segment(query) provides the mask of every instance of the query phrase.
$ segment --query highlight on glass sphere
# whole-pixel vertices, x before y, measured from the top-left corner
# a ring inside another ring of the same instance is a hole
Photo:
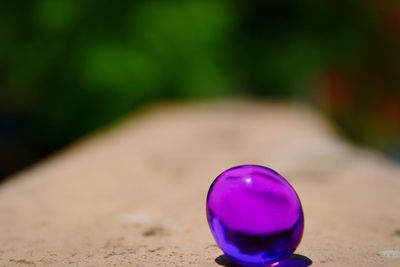
[[[301,241],[304,225],[304,216],[300,200],[294,189],[285,178],[270,168],[257,165],[241,165],[229,169],[220,174],[211,185],[208,192],[206,205],[208,222],[212,233],[217,243],[228,258],[237,263],[248,266],[264,266],[268,264],[276,265],[276,263],[291,256]]]

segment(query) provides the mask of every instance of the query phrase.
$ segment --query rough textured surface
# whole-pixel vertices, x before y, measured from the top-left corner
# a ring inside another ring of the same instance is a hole
[[[218,102],[152,107],[118,125],[91,136],[6,182],[0,186],[0,266],[216,266],[215,259],[222,253],[215,245],[207,225],[205,213],[205,197],[211,181],[223,170],[233,165],[251,163],[270,166],[284,175],[295,187],[303,203],[305,215],[305,234],[297,252],[313,260],[313,266],[400,266],[400,171],[398,166],[371,152],[350,146],[337,138],[321,118],[306,108],[297,105],[241,102]]]

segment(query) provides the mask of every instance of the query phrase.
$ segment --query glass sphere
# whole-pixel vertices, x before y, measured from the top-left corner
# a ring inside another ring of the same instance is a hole
[[[277,262],[290,256],[299,244],[303,235],[304,221],[303,210],[299,199],[294,189],[285,178],[270,168],[256,165],[241,165],[229,169],[220,174],[211,185],[208,192],[206,205],[208,222],[212,233],[217,243],[227,257],[237,263],[249,266],[263,266]]]

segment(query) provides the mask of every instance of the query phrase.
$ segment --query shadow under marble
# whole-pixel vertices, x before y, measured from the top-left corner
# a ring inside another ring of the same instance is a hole
[[[311,265],[312,264],[312,260],[305,256],[297,254],[292,254],[289,258],[273,263],[269,265],[265,265],[265,267],[307,267]],[[219,255],[215,260],[216,263],[223,266],[230,267],[245,267],[245,266],[237,264],[224,255]]]

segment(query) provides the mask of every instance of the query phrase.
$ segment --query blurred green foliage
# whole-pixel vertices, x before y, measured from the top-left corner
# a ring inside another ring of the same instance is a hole
[[[380,51],[383,56],[392,57],[391,74],[383,80],[395,80],[394,85],[387,86],[389,94],[398,93],[400,61],[397,42],[381,29],[381,20],[372,1],[314,0],[304,2],[299,0],[281,1],[215,1],[211,0],[149,1],[39,0],[31,1],[0,1],[0,126],[3,143],[14,143],[16,147],[27,146],[23,149],[11,149],[28,155],[27,162],[61,146],[97,127],[113,121],[134,108],[152,100],[177,98],[181,99],[239,95],[274,96],[307,99],[319,103],[318,83],[333,69],[349,75],[359,89],[363,75],[376,71],[365,67],[371,51]],[[358,92],[360,98],[371,97]],[[334,116],[341,118],[342,114],[333,112]]]

